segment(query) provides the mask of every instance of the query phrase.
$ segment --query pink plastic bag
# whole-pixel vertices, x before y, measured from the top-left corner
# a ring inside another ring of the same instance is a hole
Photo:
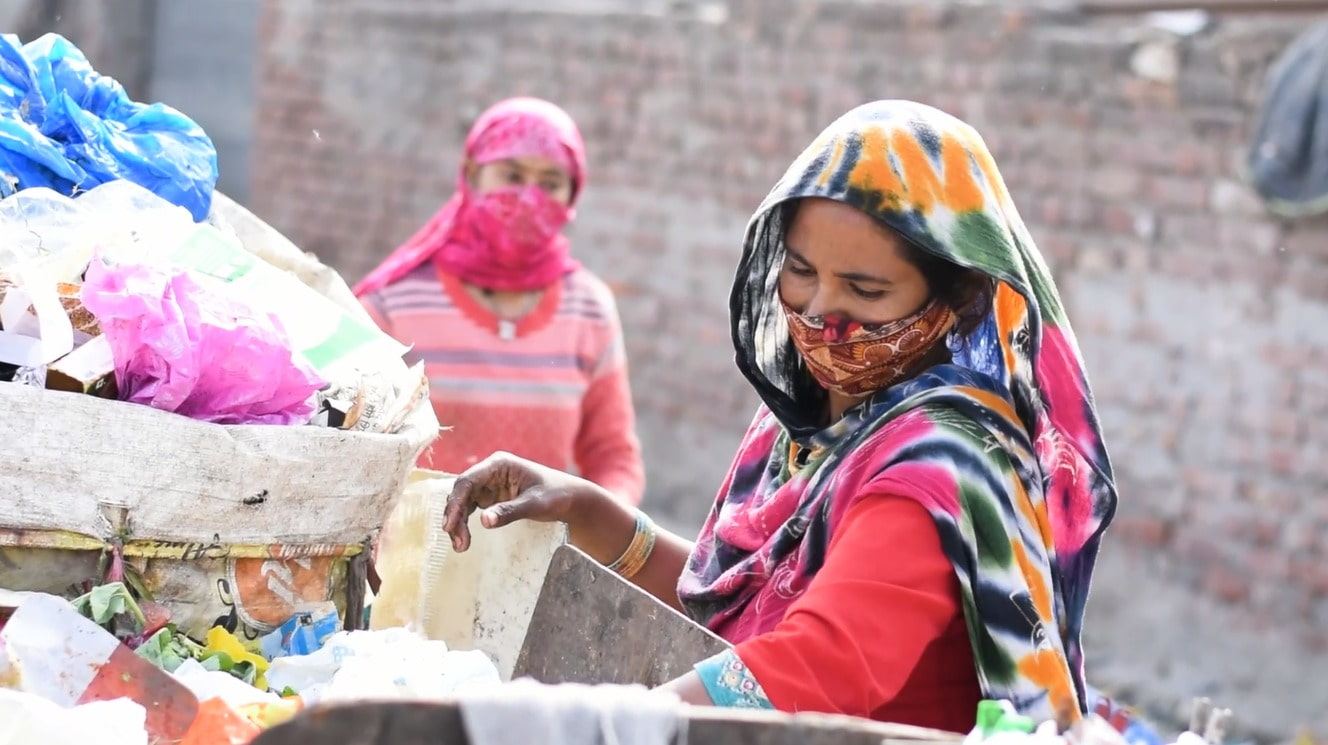
[[[222,424],[306,424],[315,411],[312,395],[326,384],[301,356],[293,353],[286,333],[277,318],[198,282],[182,269],[127,263],[106,264],[99,256],[89,265],[82,291],[83,305],[96,316],[111,347],[121,400],[147,405],[192,418]]]

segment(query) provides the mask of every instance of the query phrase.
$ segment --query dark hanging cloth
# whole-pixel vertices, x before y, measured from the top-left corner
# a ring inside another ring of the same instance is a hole
[[[1248,175],[1251,184],[1273,212],[1290,218],[1328,213],[1328,22],[1312,28],[1294,41],[1269,70],[1266,81],[1266,93],[1258,114],[1258,121],[1247,159]]]

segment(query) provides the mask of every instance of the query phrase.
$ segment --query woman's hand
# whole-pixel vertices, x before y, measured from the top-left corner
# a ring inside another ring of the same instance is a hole
[[[584,506],[598,499],[611,498],[603,489],[588,481],[506,453],[496,453],[468,470],[457,479],[445,508],[443,529],[451,536],[454,550],[462,553],[469,548],[471,540],[468,522],[471,514],[477,509],[483,510],[480,519],[484,528],[496,528],[520,520],[573,523]]]
[[[476,509],[482,510],[480,520],[485,529],[497,528],[519,520],[566,523],[569,543],[607,567],[623,555],[636,534],[637,510],[590,481],[505,453],[497,453],[469,469],[458,478],[445,508],[443,529],[451,536],[454,550],[464,553],[470,546],[469,518]],[[675,609],[682,610],[676,588],[685,562],[692,548],[691,544],[666,531],[657,529],[654,548],[645,564],[631,581]]]

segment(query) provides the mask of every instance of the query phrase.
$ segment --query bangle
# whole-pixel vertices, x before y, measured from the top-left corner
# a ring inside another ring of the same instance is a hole
[[[654,524],[644,512],[636,510],[635,531],[631,542],[620,557],[607,567],[611,570],[629,580],[639,572],[647,562],[653,550],[656,538],[656,530]]]

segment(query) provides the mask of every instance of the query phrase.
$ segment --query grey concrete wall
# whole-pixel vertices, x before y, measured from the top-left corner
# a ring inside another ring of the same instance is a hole
[[[255,124],[255,95],[257,83],[257,32],[262,0],[162,0],[158,2],[153,44],[155,49],[150,94],[153,100],[162,101],[188,114],[206,130],[217,148],[220,168],[219,188],[233,199],[246,204],[250,193],[252,135]]]

